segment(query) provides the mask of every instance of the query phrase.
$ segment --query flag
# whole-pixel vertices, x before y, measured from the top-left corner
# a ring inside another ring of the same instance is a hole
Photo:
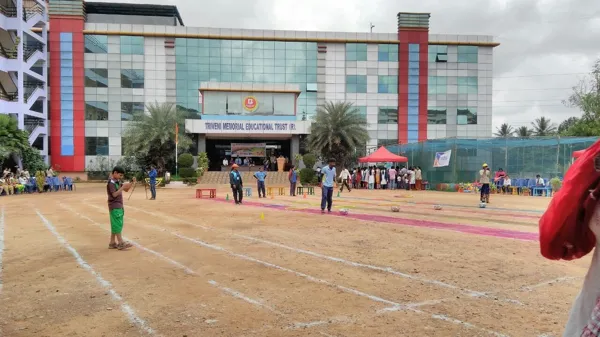
[[[179,130],[177,122],[175,125],[175,143],[178,144],[178,134]]]
[[[436,152],[434,159],[434,162],[433,167],[444,167],[449,166],[451,154],[451,150],[447,150],[449,151],[441,152]]]

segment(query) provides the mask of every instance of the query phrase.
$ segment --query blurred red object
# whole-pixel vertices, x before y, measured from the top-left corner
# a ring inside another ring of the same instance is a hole
[[[566,173],[561,189],[555,193],[548,208],[539,221],[540,244],[541,254],[548,259],[557,260],[571,260],[580,258],[591,252],[596,243],[596,239],[589,227],[589,223],[597,203],[600,199],[600,161],[595,158],[600,155],[600,141],[598,141],[583,152]]]

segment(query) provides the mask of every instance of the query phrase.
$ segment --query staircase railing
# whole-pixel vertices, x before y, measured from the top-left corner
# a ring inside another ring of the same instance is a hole
[[[44,122],[40,120],[25,120],[24,125],[26,130],[29,136],[38,126],[42,127],[44,126]]]
[[[16,92],[8,92],[0,91],[0,100],[8,101],[13,102],[18,100],[18,93]]]
[[[16,17],[17,15],[17,10],[15,7],[0,5],[0,12],[7,17]]]
[[[41,52],[43,51],[43,45],[41,44],[30,44],[28,45],[23,47],[24,55],[24,60],[27,61],[28,61],[31,56],[36,52],[38,51]]]
[[[23,86],[25,90],[24,99],[26,103],[36,90],[41,89],[43,90],[44,84],[40,82],[36,82],[26,81]]]

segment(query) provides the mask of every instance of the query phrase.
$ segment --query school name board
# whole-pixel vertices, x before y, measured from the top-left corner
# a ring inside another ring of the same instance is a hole
[[[238,120],[234,121],[208,120],[186,120],[186,130],[191,133],[208,134],[281,134],[308,134],[310,129],[310,122],[306,121],[295,121],[291,122],[283,121],[246,121]]]

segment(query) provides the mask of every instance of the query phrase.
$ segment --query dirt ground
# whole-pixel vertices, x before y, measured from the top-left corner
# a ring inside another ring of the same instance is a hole
[[[0,198],[0,336],[337,336],[560,336],[591,259],[568,262],[547,261],[538,253],[537,222],[550,198],[494,195],[488,208],[480,209],[476,195],[438,192],[378,191],[353,191],[334,196],[334,213],[322,215],[319,210],[320,196],[276,196],[258,200],[256,195],[244,199],[245,205],[237,206],[224,198],[232,192],[220,188],[216,199],[196,199],[194,189],[158,189],[158,201],[146,200],[142,187],[126,197],[124,236],[136,245],[128,251],[107,250],[110,231],[104,184],[79,184],[77,191]],[[340,207],[350,210],[346,216],[339,214]],[[398,205],[401,212],[393,213],[389,207]],[[444,206],[442,210],[433,210],[434,203]]]

